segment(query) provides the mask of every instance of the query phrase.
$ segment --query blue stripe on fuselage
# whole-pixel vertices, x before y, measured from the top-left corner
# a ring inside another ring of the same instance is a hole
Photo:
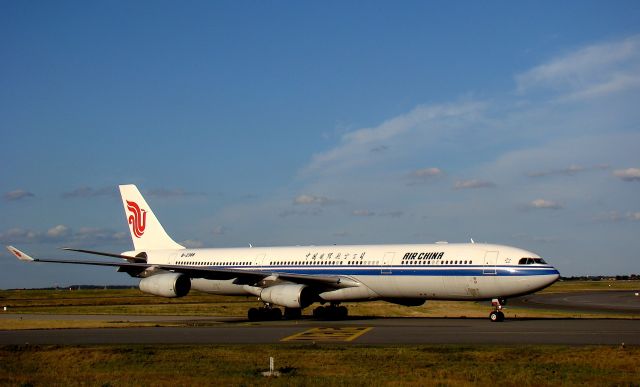
[[[314,275],[335,275],[339,276],[358,275],[363,275],[422,276],[527,276],[558,275],[559,273],[554,267],[541,267],[535,268],[531,267],[505,266],[495,267],[495,274],[494,267],[472,266],[468,266],[458,267],[454,266],[420,267],[393,266],[389,267],[344,267],[326,266],[302,267],[280,266],[258,267],[248,267],[221,267],[224,268],[243,269],[263,271],[276,274],[280,273]]]

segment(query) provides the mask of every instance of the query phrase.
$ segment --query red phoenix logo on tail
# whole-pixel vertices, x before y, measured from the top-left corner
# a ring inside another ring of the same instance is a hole
[[[132,225],[132,231],[134,235],[139,239],[144,233],[146,225],[146,210],[141,210],[137,203],[130,201],[126,201],[128,210],[131,214],[128,219],[128,223]]]

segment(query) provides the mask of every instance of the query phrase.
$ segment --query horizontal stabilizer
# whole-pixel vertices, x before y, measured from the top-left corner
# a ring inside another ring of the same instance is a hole
[[[25,253],[12,246],[6,246],[7,250],[15,256],[20,260],[25,261],[34,261],[34,259]]]

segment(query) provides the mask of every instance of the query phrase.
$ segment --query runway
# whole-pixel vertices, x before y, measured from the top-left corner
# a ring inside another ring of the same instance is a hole
[[[352,317],[343,321],[319,321],[308,318],[300,320],[250,323],[243,317],[95,315],[0,314],[0,318],[44,320],[96,320],[116,322],[142,322],[175,323],[185,326],[173,327],[105,328],[93,329],[44,329],[0,331],[0,345],[51,344],[83,345],[88,344],[259,344],[332,343],[375,345],[394,344],[399,345],[422,344],[515,344],[618,345],[640,345],[640,315],[635,319],[611,319],[513,318],[501,323],[494,323],[485,318],[388,318]],[[625,312],[633,316],[640,312],[640,298],[633,292],[597,292],[593,293],[564,293],[533,295],[514,301],[512,305],[523,305],[560,309]]]

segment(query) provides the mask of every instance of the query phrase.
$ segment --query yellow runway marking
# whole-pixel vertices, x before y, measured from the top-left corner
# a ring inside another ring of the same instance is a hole
[[[317,328],[313,328],[284,338],[280,341],[316,341],[327,342],[338,341],[347,342],[352,341],[374,328],[370,327],[319,327]]]

